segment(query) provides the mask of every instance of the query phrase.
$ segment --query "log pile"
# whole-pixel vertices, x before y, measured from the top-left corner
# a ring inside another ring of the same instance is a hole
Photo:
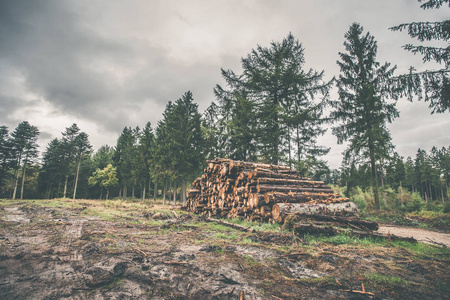
[[[288,167],[284,166],[220,159],[216,159],[207,161],[208,165],[205,169],[203,175],[194,181],[188,194],[187,209],[196,213],[212,216],[231,218],[239,217],[246,220],[266,222],[283,222],[286,216],[293,214],[343,216],[357,216],[358,212],[357,206],[346,198],[334,193],[332,189],[321,181],[315,181],[310,178],[301,177]]]

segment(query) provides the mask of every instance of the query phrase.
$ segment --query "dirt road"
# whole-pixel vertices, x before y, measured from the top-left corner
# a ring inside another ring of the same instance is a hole
[[[287,299],[446,299],[450,291],[449,253],[447,248],[430,246],[425,254],[415,252],[413,247],[376,243],[366,244],[358,239],[334,239],[323,242],[313,237],[298,238],[287,232],[258,230],[257,234],[244,232],[214,223],[205,222],[201,217],[188,214],[167,206],[147,205],[122,201],[68,200],[24,202],[0,200],[0,299],[182,299]],[[431,238],[434,232],[425,232],[424,238]],[[406,231],[408,237],[412,231]]]
[[[430,230],[425,229],[415,228],[401,226],[382,224],[377,232],[387,234],[391,234],[402,237],[412,237],[421,242],[437,245],[443,246],[450,247],[450,234],[446,233],[442,233]]]

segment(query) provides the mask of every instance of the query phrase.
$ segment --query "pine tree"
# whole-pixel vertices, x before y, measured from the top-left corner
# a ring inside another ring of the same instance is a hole
[[[137,168],[139,181],[142,186],[142,197],[143,203],[145,200],[146,188],[150,182],[150,171],[153,159],[154,145],[154,135],[152,127],[150,122],[148,122],[143,129],[140,134],[139,138],[139,142],[137,154],[137,161],[138,163]]]
[[[131,127],[125,127],[122,132],[117,141],[115,149],[114,158],[114,163],[117,168],[119,183],[123,188],[122,192],[122,196],[124,199],[127,197],[128,193],[127,189],[129,184],[133,182],[133,168],[135,165],[134,161],[135,153],[136,135]]]
[[[236,135],[238,139],[245,137],[242,141],[254,138],[258,157],[267,162],[277,164],[281,162],[291,161],[292,143],[295,135],[293,131],[302,127],[313,127],[310,135],[304,135],[300,130],[296,131],[298,140],[311,140],[324,132],[319,130],[321,117],[321,106],[315,103],[314,97],[321,94],[326,95],[330,84],[322,81],[323,73],[312,70],[304,71],[304,50],[301,43],[290,34],[280,42],[272,42],[269,48],[259,46],[250,53],[247,57],[242,59],[243,74],[239,75],[230,70],[222,70],[222,75],[226,81],[228,87],[227,91],[217,84],[215,91],[219,100],[231,105],[229,111],[233,114],[233,106],[242,105],[252,113],[251,117],[240,111],[240,115],[231,115],[229,119],[234,128],[228,131],[231,136]],[[242,132],[250,130],[250,136],[242,136]],[[253,131],[252,124],[258,124]],[[301,156],[303,150],[298,147]],[[248,118],[248,122],[242,122]],[[319,124],[319,127],[311,124]]]
[[[90,157],[90,155],[92,148],[88,139],[88,135],[86,133],[82,132],[81,131],[76,137],[74,141],[75,165],[75,179],[74,186],[73,199],[77,198],[76,197],[77,190],[78,186],[78,181],[80,173],[80,168],[82,161],[82,159],[86,158],[87,156]]]
[[[8,129],[6,126],[0,126],[0,195],[3,195],[6,182],[9,176],[9,171],[12,167],[11,146],[11,142]]]
[[[107,145],[102,145],[96,152],[92,157],[93,165],[94,168],[104,169],[108,164],[113,164],[114,150],[113,148]]]
[[[367,33],[363,36],[363,27],[355,22],[345,34],[346,41],[344,42],[346,53],[339,53],[341,60],[337,62],[341,70],[338,82],[339,101],[329,101],[334,109],[330,117],[338,123],[332,130],[333,134],[337,136],[338,142],[350,141],[345,153],[345,159],[358,157],[369,162],[371,169],[372,186],[374,191],[376,209],[380,208],[378,192],[377,165],[380,158],[387,157],[389,151],[393,148],[389,131],[386,127],[386,122],[392,122],[399,114],[394,103],[386,103],[386,94],[383,88],[386,82],[392,75],[395,69],[390,67],[389,62],[382,65],[376,61],[377,44],[373,36]]]
[[[195,178],[202,169],[202,163],[204,159],[203,152],[204,141],[201,130],[201,116],[198,110],[198,105],[193,102],[193,94],[189,91],[176,101],[172,111],[166,115],[165,122],[169,152],[174,154],[171,158],[171,164],[175,173],[175,177],[181,180],[182,186],[181,188],[183,205],[186,201],[186,180]]]
[[[57,182],[60,185],[62,179],[65,175],[64,171],[63,173],[65,162],[62,160],[63,152],[62,142],[55,138],[49,142],[45,151],[42,157],[42,164],[38,179],[39,190],[44,194],[46,198],[55,197],[57,196],[58,189],[56,186]]]
[[[393,78],[390,83],[396,90],[401,89],[401,95],[406,95],[410,101],[414,97],[412,96],[417,95],[419,100],[424,99],[424,101],[429,102],[429,108],[432,109],[432,113],[437,113],[450,112],[450,46],[445,47],[437,47],[433,45],[416,45],[408,44],[403,46],[404,49],[413,53],[422,55],[424,63],[434,61],[440,64],[444,63],[444,68],[437,70],[428,70],[421,72],[415,72],[414,68],[410,67],[410,73]],[[435,22],[418,22],[406,23],[390,28],[390,30],[397,31],[407,30],[410,37],[415,38],[420,42],[443,41],[448,43],[450,39],[450,20]],[[450,0],[418,0],[422,3],[421,8],[426,9],[438,9],[442,6],[450,7]]]
[[[205,142],[205,159],[213,159],[219,157],[230,157],[229,153],[226,148],[228,143],[227,144],[228,134],[226,133],[227,127],[225,126],[224,117],[226,114],[223,113],[221,108],[216,104],[213,101],[205,111],[202,117],[202,123],[201,128],[202,132]]]
[[[38,154],[37,147],[38,149],[37,140],[39,135],[39,131],[37,127],[30,125],[28,121],[22,121],[11,134],[12,155],[15,162],[15,181],[13,194],[12,199],[15,199],[17,191],[19,181],[20,171],[22,176],[21,189],[21,194],[20,198],[23,199],[24,185],[26,177],[26,170],[27,166],[31,163],[37,158]]]

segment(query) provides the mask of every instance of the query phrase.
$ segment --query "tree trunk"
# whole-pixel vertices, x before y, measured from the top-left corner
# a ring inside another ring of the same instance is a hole
[[[166,197],[167,182],[165,178],[164,180],[163,195],[163,205],[165,205]]]
[[[26,164],[25,162],[23,168],[22,172],[22,176],[21,189],[21,194],[20,199],[23,200],[24,186],[26,170]]]
[[[156,202],[157,197],[157,193],[158,185],[157,181],[155,179],[154,186],[154,201]]]
[[[142,194],[142,202],[145,203],[146,189],[146,187],[144,183]]]
[[[373,145],[369,142],[370,147],[369,150],[370,159],[371,167],[371,174],[372,184],[374,196],[374,200],[375,208],[376,210],[380,210],[380,206],[378,190],[378,185],[377,176],[376,165],[375,154],[373,150]]]
[[[383,169],[381,166],[381,179],[382,187],[383,199],[383,203],[386,208],[386,196],[384,182]]]
[[[124,184],[123,191],[123,195],[122,196],[124,200],[127,198],[127,186],[125,182]]]
[[[109,194],[109,187],[107,190],[106,196],[106,200],[108,200]]]
[[[176,205],[176,195],[177,185],[176,180],[174,180],[173,193],[173,205]]]
[[[103,187],[101,187],[100,200],[102,199],[103,193]]]
[[[19,178],[19,172],[21,163],[22,153],[21,151],[17,160],[17,165],[16,176],[15,184],[13,192],[12,199],[15,200],[17,191],[18,184]]]
[[[76,197],[77,185],[78,181],[79,171],[81,159],[81,156],[78,160],[77,164],[76,173],[74,189],[73,195],[73,199],[77,198]]]
[[[183,177],[182,182],[181,193],[183,206],[186,206],[186,181]]]
[[[404,202],[403,190],[402,186],[402,182],[400,180],[400,186],[401,200],[401,204],[405,203]]]
[[[64,189],[63,198],[66,198],[67,186],[68,179],[69,175],[66,175],[65,178],[65,182]]]
[[[12,199],[15,200],[17,191],[18,184],[19,178],[19,172],[20,166],[19,168],[16,172],[16,177],[15,184],[13,192]]]

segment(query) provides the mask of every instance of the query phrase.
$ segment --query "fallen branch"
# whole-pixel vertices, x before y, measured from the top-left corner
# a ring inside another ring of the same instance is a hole
[[[252,228],[236,224],[229,222],[223,221],[218,219],[210,218],[206,218],[205,220],[209,222],[214,222],[227,226],[243,231],[250,232],[256,232],[256,230]]]
[[[229,278],[222,274],[220,274],[223,278],[224,279],[220,279],[218,280],[227,284],[230,284],[235,285],[240,284],[240,283],[230,278]]]
[[[167,261],[169,262],[164,262],[165,264],[174,265],[186,265],[190,264],[188,262],[176,261]]]

